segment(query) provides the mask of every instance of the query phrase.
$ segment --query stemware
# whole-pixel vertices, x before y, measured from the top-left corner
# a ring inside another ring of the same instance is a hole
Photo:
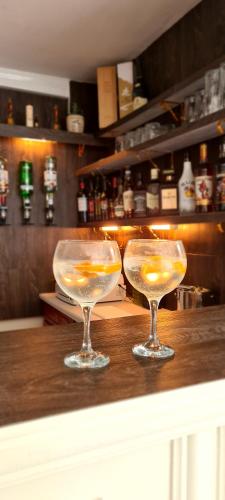
[[[121,258],[118,246],[115,241],[69,240],[63,240],[58,242],[55,252],[53,262],[53,270],[56,281],[61,289],[70,297],[74,299],[82,308],[84,321],[84,328],[83,341],[81,350],[67,355],[64,360],[65,365],[71,368],[100,368],[109,364],[109,356],[102,353],[94,351],[91,344],[90,331],[90,327],[91,311],[96,303],[110,292],[116,285],[119,279],[121,271]]]
[[[124,268],[127,279],[135,289],[144,294],[148,300],[151,312],[151,322],[150,335],[145,343],[136,345],[131,349],[136,356],[165,359],[174,356],[174,350],[170,347],[160,343],[157,333],[157,312],[159,303],[162,297],[176,288],[181,282],[185,274],[187,264],[185,251],[181,241],[175,241],[155,239],[142,239],[128,241],[125,252],[124,259]]]

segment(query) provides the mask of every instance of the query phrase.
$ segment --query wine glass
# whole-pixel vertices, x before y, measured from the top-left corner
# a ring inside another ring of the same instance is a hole
[[[145,357],[164,359],[174,356],[174,351],[171,347],[161,344],[157,335],[157,312],[159,303],[162,297],[176,288],[180,283],[185,275],[187,263],[185,251],[182,242],[178,241],[142,239],[128,241],[125,252],[124,259],[124,268],[127,279],[135,289],[144,294],[147,298],[150,306],[151,314],[151,323],[150,334],[147,341],[143,344],[135,345],[132,350],[135,355]]]
[[[109,356],[99,352],[95,352],[92,348],[90,336],[90,326],[91,312],[96,302],[108,294],[116,285],[119,279],[121,271],[121,258],[118,246],[115,241],[67,240],[58,241],[54,256],[53,265],[53,270],[56,281],[61,289],[81,306],[83,312],[84,328],[83,342],[80,352],[74,352],[67,355],[64,359],[65,365],[71,368],[100,368],[106,366],[109,362]]]

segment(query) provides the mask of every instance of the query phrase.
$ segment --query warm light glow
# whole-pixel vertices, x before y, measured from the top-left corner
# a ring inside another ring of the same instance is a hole
[[[159,278],[159,274],[157,273],[151,272],[153,273],[149,273],[145,274],[145,277],[148,281],[153,282],[157,281]]]
[[[42,142],[48,143],[46,142],[56,143],[56,141],[50,140],[44,138],[40,139],[34,138],[21,138],[22,140],[32,142],[39,142],[44,143]]]
[[[112,231],[112,232],[120,230],[119,229],[119,227],[117,226],[104,226],[100,228],[102,231],[108,232]]]
[[[157,224],[153,225],[150,225],[149,228],[151,230],[170,230],[171,228],[172,227],[168,224]]]
[[[131,231],[135,231],[136,229],[136,227],[130,226],[121,226],[120,230],[121,229],[123,231],[127,231],[127,232]]]

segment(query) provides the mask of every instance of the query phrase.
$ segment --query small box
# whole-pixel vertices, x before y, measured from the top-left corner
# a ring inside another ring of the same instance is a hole
[[[109,66],[107,67],[101,67],[97,68],[97,76],[98,98],[99,128],[103,128],[108,126],[116,121],[118,117],[117,108],[117,89],[116,66]]]
[[[117,65],[118,86],[119,100],[119,114],[121,118],[127,115],[133,111],[133,87],[134,83],[133,68],[133,61],[129,62],[122,63]]]

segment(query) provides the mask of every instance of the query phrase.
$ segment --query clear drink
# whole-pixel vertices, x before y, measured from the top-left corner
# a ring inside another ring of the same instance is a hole
[[[108,294],[116,285],[119,279],[121,268],[121,262],[109,263],[105,263],[103,264],[97,261],[91,262],[93,261],[59,260],[56,258],[54,265],[54,272],[57,282],[63,291],[79,303],[83,305],[92,305],[94,304]]]
[[[92,348],[90,334],[90,324],[91,312],[96,302],[111,292],[116,285],[119,279],[121,270],[121,258],[118,245],[115,241],[71,240],[58,241],[54,256],[53,265],[53,270],[56,281],[60,287],[67,295],[75,300],[82,308],[84,320],[84,331],[82,347],[80,351],[69,354],[64,358],[64,362],[68,367],[78,369],[91,368],[101,368],[107,365],[110,361],[108,356],[100,352],[96,352]]]
[[[185,275],[187,262],[184,248],[181,241],[173,241],[156,239],[144,240],[130,240],[126,247],[124,258],[124,268],[127,278],[133,287],[145,295],[149,302],[151,313],[151,322],[150,335],[145,343],[136,345],[132,349],[134,354],[141,357],[147,357],[161,359],[165,359],[174,356],[174,350],[170,347],[160,343],[157,333],[156,325],[157,323],[157,311],[159,303],[162,297],[176,288],[180,283]]]
[[[148,299],[155,298],[160,299],[161,297],[175,289],[182,280],[185,274],[186,268],[186,259],[182,258],[178,259],[177,257],[165,257],[158,255],[153,255],[145,258],[129,257],[124,261],[125,272],[129,281],[137,290],[145,295]]]

